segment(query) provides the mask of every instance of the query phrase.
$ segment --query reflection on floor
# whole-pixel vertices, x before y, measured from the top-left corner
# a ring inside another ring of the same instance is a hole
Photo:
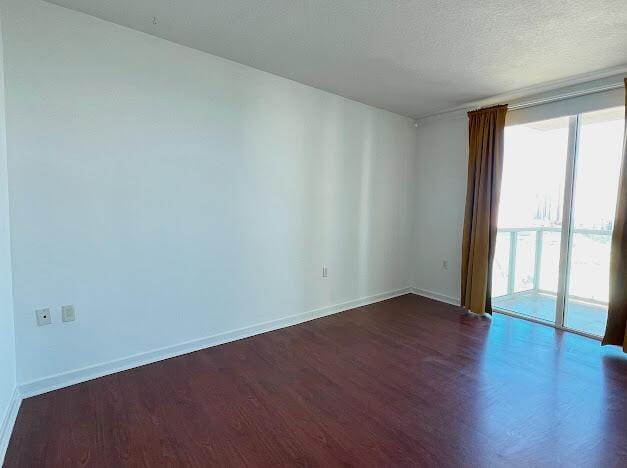
[[[556,296],[551,294],[543,293],[536,291],[527,291],[493,298],[493,306],[499,308],[551,322],[554,322],[556,306]],[[570,328],[599,336],[603,336],[607,317],[607,308],[601,305],[570,299],[565,312],[565,325]]]

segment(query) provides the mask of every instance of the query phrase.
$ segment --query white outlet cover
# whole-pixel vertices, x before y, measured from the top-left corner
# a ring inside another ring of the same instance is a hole
[[[67,322],[74,321],[76,317],[75,314],[75,310],[73,305],[65,305],[61,307],[62,316],[62,320],[63,322]]]
[[[43,309],[39,309],[35,311],[37,324],[39,326],[47,325],[52,323],[50,310],[49,308],[45,308]]]

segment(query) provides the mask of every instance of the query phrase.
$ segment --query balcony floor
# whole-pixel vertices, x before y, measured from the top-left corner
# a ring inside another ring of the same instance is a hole
[[[492,302],[494,307],[507,310],[553,323],[555,318],[556,302],[556,295],[534,291],[526,291],[493,298]],[[599,336],[604,334],[607,317],[607,308],[601,305],[570,299],[566,310],[566,327]]]

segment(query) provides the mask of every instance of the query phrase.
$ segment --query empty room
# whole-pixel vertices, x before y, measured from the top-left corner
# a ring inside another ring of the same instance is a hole
[[[0,465],[7,467],[335,467],[627,467],[627,5],[624,0],[264,0],[0,0]]]

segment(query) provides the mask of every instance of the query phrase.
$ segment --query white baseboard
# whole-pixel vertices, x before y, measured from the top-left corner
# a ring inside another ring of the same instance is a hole
[[[26,398],[107,375],[137,367],[218,345],[301,323],[358,307],[397,297],[412,292],[411,288],[404,288],[382,293],[330,306],[301,313],[206,337],[134,355],[128,357],[62,373],[21,384],[19,388],[22,397]]]
[[[0,465],[3,464],[6,453],[17,416],[22,400],[19,390],[16,388],[14,391],[5,414],[0,421]]]
[[[460,306],[460,299],[450,296],[430,291],[417,288],[411,288],[411,293],[418,295],[457,306]]]

